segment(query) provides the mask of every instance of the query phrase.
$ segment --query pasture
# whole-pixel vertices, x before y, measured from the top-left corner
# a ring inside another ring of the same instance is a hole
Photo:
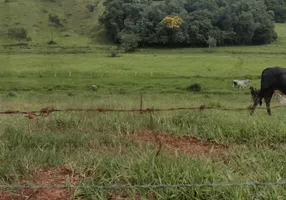
[[[286,141],[285,108],[272,109],[273,116],[269,117],[265,109],[256,111],[252,117],[248,111],[195,110],[191,111],[156,112],[151,114],[102,112],[55,112],[48,116],[30,120],[22,115],[1,115],[0,144],[0,185],[4,186],[29,184],[38,185],[95,185],[130,184],[134,185],[157,184],[212,183],[224,183],[258,181],[273,182],[285,180]],[[57,108],[116,108],[128,109],[139,108],[141,95],[143,95],[143,108],[170,108],[198,106],[202,105],[226,108],[246,107],[252,104],[248,88],[241,90],[232,87],[232,79],[250,79],[252,86],[259,87],[261,70],[269,66],[285,66],[286,50],[285,24],[276,25],[280,40],[270,45],[251,47],[222,47],[212,51],[205,49],[142,49],[136,52],[113,58],[109,57],[109,47],[72,47],[64,46],[52,48],[43,46],[37,46],[29,48],[17,47],[2,48],[0,56],[0,110],[16,109],[23,110],[37,110],[49,106]],[[68,195],[80,199],[167,199],[201,199],[284,199],[286,194],[285,186],[274,185],[266,187],[235,187],[148,189],[103,190],[87,189],[65,190],[27,190],[23,191],[3,189],[2,196],[9,199],[13,193],[16,199],[26,198],[37,199],[45,195],[52,199],[56,197],[66,199]],[[185,89],[193,83],[199,83],[202,88],[201,92],[190,92]],[[212,151],[211,142],[216,142],[217,148]],[[161,148],[157,156],[159,145],[156,136],[161,140]],[[92,89],[90,85],[97,85],[97,90]],[[185,136],[196,137],[198,141]],[[273,100],[271,105],[279,104]]]

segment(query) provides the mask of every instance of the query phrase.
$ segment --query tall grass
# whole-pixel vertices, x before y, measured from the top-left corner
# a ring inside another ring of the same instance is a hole
[[[7,185],[21,182],[20,180],[32,178],[31,174],[37,169],[46,167],[51,168],[66,165],[70,166],[83,177],[81,184],[86,185],[135,184],[141,185],[150,184],[216,183],[259,181],[275,181],[283,179],[286,173],[284,165],[286,147],[284,117],[284,109],[275,109],[271,118],[266,114],[266,110],[257,110],[253,117],[247,112],[229,112],[208,110],[202,111],[182,111],[153,113],[151,119],[149,114],[129,113],[78,113],[74,112],[66,113],[52,113],[49,117],[29,120],[21,116],[1,116],[0,146],[1,150],[0,182]],[[121,190],[117,191],[103,191],[88,189],[80,189],[75,191],[75,195],[83,199],[103,199],[112,194],[124,194],[135,199],[137,193],[148,199],[258,199],[282,199],[285,194],[285,188],[281,186],[264,187],[189,188]],[[212,155],[198,157],[194,155],[178,152],[174,154],[163,148],[156,158],[158,145],[131,139],[129,136],[149,129],[153,129],[161,134],[195,136],[203,140],[211,140],[230,146],[230,154],[226,160]],[[31,109],[36,109],[53,100],[56,107],[93,107],[93,106],[130,108],[139,107],[139,97],[135,96],[102,96],[98,98],[76,96],[69,100],[58,94],[58,96],[15,97],[4,105],[13,105],[20,108],[20,104],[25,104]],[[201,104],[202,95],[194,95],[189,99],[181,97],[185,95],[155,95],[145,97],[143,108],[152,105],[159,107],[193,106]],[[219,103],[221,107],[229,107],[233,104],[239,106],[243,105],[243,96],[235,101],[232,96],[226,96],[219,101],[215,95],[204,100],[206,104]]]

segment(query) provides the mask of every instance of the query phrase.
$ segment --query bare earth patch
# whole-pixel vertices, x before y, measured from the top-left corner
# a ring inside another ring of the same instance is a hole
[[[174,136],[165,134],[161,134],[155,133],[151,131],[147,131],[147,132],[140,133],[135,135],[130,136],[135,139],[149,142],[159,144],[157,145],[161,144],[161,146],[166,148],[170,150],[179,150],[183,152],[192,154],[197,155],[202,155],[213,154],[221,156],[227,154],[229,147],[224,145],[221,145],[211,141],[204,141],[200,140],[195,137],[191,136]]]
[[[79,176],[74,173],[73,170],[66,168],[57,168],[55,169],[39,169],[34,175],[32,181],[32,185],[49,186],[62,186],[68,184],[74,185],[78,185],[80,181]],[[72,195],[74,190],[70,189],[35,189],[37,190],[31,189],[25,190],[20,190],[15,194],[10,193],[6,192],[0,192],[0,200],[27,200],[25,199],[34,200],[68,200],[73,199]]]

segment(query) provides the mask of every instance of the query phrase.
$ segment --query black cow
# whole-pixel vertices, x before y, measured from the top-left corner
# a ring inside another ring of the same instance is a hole
[[[250,113],[251,115],[254,113],[255,109],[258,104],[262,105],[262,99],[264,98],[266,104],[267,110],[267,112],[269,116],[271,115],[270,104],[271,99],[274,92],[274,90],[279,90],[283,93],[286,94],[286,68],[277,67],[277,66],[275,67],[270,67],[263,70],[261,77],[261,86],[260,90],[257,90],[252,87],[250,87],[250,92],[252,96],[253,102],[253,106]]]

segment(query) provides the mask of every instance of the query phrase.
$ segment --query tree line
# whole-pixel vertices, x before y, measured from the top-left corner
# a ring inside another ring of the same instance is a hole
[[[286,0],[265,0],[265,3],[267,7],[267,10],[270,10],[274,12],[275,16],[275,22],[280,23],[284,23],[286,20]]]
[[[175,0],[163,0],[159,1],[151,0],[106,0],[104,4],[105,6],[105,11],[98,21],[105,26],[108,35],[110,39],[119,44],[127,51],[132,51],[138,46],[142,46],[146,45],[150,46],[154,45],[175,46],[190,46],[199,47],[221,45],[258,45],[271,43],[277,39],[277,35],[274,29],[275,17],[274,11],[268,9],[266,3],[262,0]]]

